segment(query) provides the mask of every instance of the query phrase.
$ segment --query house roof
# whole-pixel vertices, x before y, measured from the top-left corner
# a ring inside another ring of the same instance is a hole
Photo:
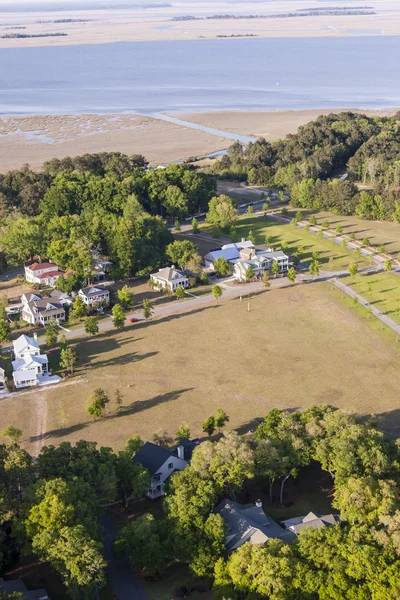
[[[25,297],[25,298],[28,304],[29,303],[36,299],[41,301],[42,297],[40,294],[36,293],[26,293],[22,295],[21,300]]]
[[[309,527],[317,529],[330,526],[340,521],[340,516],[336,514],[320,515],[311,512],[304,516],[282,521],[286,529],[293,531],[297,536],[303,528]]]
[[[53,289],[49,297],[50,299],[54,299],[53,298],[57,300],[64,299],[71,300],[72,302],[71,298],[68,293],[66,293],[56,289]]]
[[[29,302],[27,306],[30,310],[32,314],[39,313],[43,314],[44,313],[48,316],[55,315],[61,313],[65,313],[65,310],[59,302],[50,302],[47,298],[37,301]]]
[[[185,438],[180,440],[177,446],[173,451],[173,452],[177,457],[178,455],[178,446],[182,446],[184,450],[184,459],[188,462],[190,462],[194,450],[200,443],[200,442],[199,438],[194,438],[196,439],[190,440]]]
[[[246,248],[254,248],[254,244],[252,241],[248,240],[241,240],[243,241],[226,244],[222,246],[222,249],[235,248],[240,250]]]
[[[23,600],[48,600],[48,594],[45,589],[31,590],[29,592],[21,579],[5,581],[3,578],[0,578],[0,590],[4,591],[9,594],[16,592],[22,594]]]
[[[166,280],[167,281],[171,281],[175,279],[187,279],[187,276],[185,274],[174,267],[166,267],[162,269],[161,269],[156,273],[153,274],[153,277]]]
[[[56,267],[54,270],[46,272],[35,276],[39,279],[46,279],[50,277],[52,277],[64,275],[64,272],[59,270]]]
[[[38,365],[36,366],[47,364],[48,360],[46,355],[41,355],[37,356],[29,356],[26,360],[22,358],[19,358],[13,361],[12,360],[13,371],[16,372],[20,370],[24,371],[25,370],[33,365]]]
[[[18,352],[16,353],[22,352],[25,347],[29,345],[34,347],[39,350],[39,346],[38,341],[24,334],[20,336],[13,342],[13,344],[14,352]]]
[[[100,286],[90,286],[83,288],[79,291],[81,292],[87,297],[105,293],[109,293],[109,292],[106,287]]]
[[[151,476],[155,475],[157,472],[166,461],[173,456],[177,456],[174,453],[167,449],[147,441],[133,458],[133,462],[136,464],[140,463],[148,470]]]
[[[294,535],[290,532],[284,529],[266,514],[263,509],[252,504],[248,504],[242,505],[236,502],[224,498],[214,511],[221,515],[228,528],[228,534],[226,540],[226,547],[227,551],[231,551],[239,547],[247,541],[257,544],[265,543],[269,538],[278,538],[288,542],[294,540]]]
[[[56,270],[59,268],[53,263],[48,262],[44,262],[42,263],[34,263],[31,265],[26,265],[26,268],[32,271],[34,271],[49,268],[53,268]]]

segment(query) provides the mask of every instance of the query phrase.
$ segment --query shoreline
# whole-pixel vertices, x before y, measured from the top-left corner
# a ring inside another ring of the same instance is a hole
[[[199,112],[167,111],[159,116],[131,113],[109,114],[19,115],[0,115],[0,173],[19,168],[25,163],[37,170],[47,160],[90,153],[107,152],[119,152],[127,154],[143,154],[152,166],[178,162],[196,156],[202,156],[220,151],[230,146],[235,138],[254,138],[263,137],[270,141],[297,131],[298,127],[324,114],[352,111],[372,116],[391,116],[400,109],[392,108],[368,110],[345,108],[314,109],[294,110],[223,111],[219,110]]]

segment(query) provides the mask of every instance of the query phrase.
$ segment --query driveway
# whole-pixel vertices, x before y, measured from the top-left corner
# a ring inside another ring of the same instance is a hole
[[[148,597],[144,590],[140,581],[132,571],[128,560],[118,560],[112,557],[112,545],[114,540],[117,535],[117,530],[113,522],[108,515],[104,514],[101,518],[101,523],[104,529],[103,538],[105,557],[108,563],[106,571],[107,577],[118,600],[148,600]]]

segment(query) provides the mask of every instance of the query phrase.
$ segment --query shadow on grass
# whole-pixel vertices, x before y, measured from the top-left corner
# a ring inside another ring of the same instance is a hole
[[[51,430],[39,435],[30,437],[28,441],[32,442],[43,441],[52,438],[63,437],[84,429],[96,422],[104,422],[139,413],[174,400],[178,400],[182,394],[193,390],[195,388],[182,388],[182,389],[171,391],[164,394],[161,394],[147,400],[141,401],[136,401],[127,406],[122,406],[117,413],[110,415],[106,415],[102,418],[97,420],[89,420],[85,422],[61,428]]]

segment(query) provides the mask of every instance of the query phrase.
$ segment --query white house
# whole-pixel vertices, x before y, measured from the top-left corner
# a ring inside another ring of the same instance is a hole
[[[256,277],[260,277],[264,271],[271,272],[274,262],[278,264],[280,275],[288,272],[289,258],[283,251],[273,251],[272,249],[258,250],[254,248],[252,249],[243,249],[240,253],[240,259],[234,264],[233,273],[234,278],[238,281],[246,281],[246,273],[248,268],[252,267]]]
[[[178,270],[173,266],[161,269],[156,273],[150,275],[150,278],[157,287],[165,289],[167,288],[172,291],[176,291],[179,286],[185,288],[189,287],[189,280],[187,276],[182,272]]]
[[[31,324],[41,323],[42,325],[46,325],[53,319],[57,321],[65,321],[65,311],[61,303],[55,299],[58,297],[56,295],[53,300],[52,296],[43,299],[39,294],[29,293],[31,294],[24,294],[21,298],[22,307],[21,314],[22,319]]]
[[[13,378],[16,388],[20,388],[51,383],[56,383],[60,381],[60,377],[51,375],[48,370],[48,360],[47,355],[40,353],[40,348],[35,333],[33,338],[25,335],[22,335],[13,342],[14,361],[12,361],[13,373]]]
[[[178,446],[172,451],[147,441],[132,459],[135,464],[140,464],[149,471],[151,478],[151,484],[146,494],[148,498],[153,499],[161,497],[164,493],[165,482],[174,471],[180,470],[184,470],[189,463],[193,449],[199,444],[199,440],[182,440]]]
[[[224,258],[229,263],[233,265],[240,259],[240,252],[244,249],[248,248],[253,249],[255,248],[254,244],[249,240],[245,240],[243,237],[240,242],[227,244],[218,249],[211,251],[205,255],[204,259],[206,268],[213,268],[215,261],[219,258]]]
[[[58,278],[64,275],[64,272],[59,270],[57,265],[49,261],[47,262],[39,263],[35,262],[29,265],[25,265],[25,276],[26,280],[30,283],[43,284],[49,286],[54,286]]]
[[[104,302],[109,303],[110,299],[110,294],[106,287],[100,286],[90,286],[81,289],[78,293],[79,296],[87,306],[92,307],[96,303],[100,304]]]
[[[6,379],[5,375],[5,371],[1,366],[0,368],[0,392],[5,390],[6,389],[6,385],[5,380]]]

